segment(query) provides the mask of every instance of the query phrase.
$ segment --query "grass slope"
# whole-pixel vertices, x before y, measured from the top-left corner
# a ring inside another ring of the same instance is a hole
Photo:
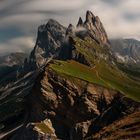
[[[92,39],[88,37],[87,37],[83,40],[77,37],[73,37],[73,39],[75,43],[75,45],[74,45],[77,52],[83,55],[87,62],[92,66],[93,66],[95,62],[99,60],[100,58],[104,58],[105,59],[108,55],[108,48],[106,47],[101,47],[97,42]]]
[[[64,74],[74,77],[96,84],[109,88],[119,91],[127,96],[128,96],[133,99],[140,102],[140,84],[137,82],[131,79],[125,74],[116,67],[112,65],[108,64],[104,61],[101,61],[99,62],[93,67],[92,68],[84,65],[72,60],[68,61],[55,61],[55,63],[54,64],[50,64],[50,68],[61,74],[61,73]]]

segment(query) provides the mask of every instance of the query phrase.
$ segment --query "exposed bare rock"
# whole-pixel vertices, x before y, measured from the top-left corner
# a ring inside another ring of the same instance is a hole
[[[66,35],[75,35],[75,27],[71,24],[70,23],[66,31]]]
[[[93,15],[93,13],[89,11],[87,11],[86,16],[86,20],[84,24],[84,27],[88,30],[88,34],[94,39],[98,41],[100,44],[101,45],[105,45],[109,46],[109,43],[107,35],[105,30],[98,16]]]
[[[118,140],[122,139],[122,140],[126,139],[130,140],[128,139],[133,139],[135,140],[140,138],[140,130],[139,132],[140,124],[140,111],[138,112],[133,113],[130,115],[126,116],[110,125],[105,127],[97,133],[85,139],[88,140],[99,140],[103,139],[107,140],[111,139],[109,140]]]
[[[47,66],[44,74],[40,78],[40,82],[37,82],[34,88],[31,101],[32,105],[32,117],[36,120],[46,118],[50,119],[56,132],[57,137],[61,139],[68,140],[79,140],[84,139],[89,136],[97,132],[104,127],[121,118],[125,115],[134,112],[139,105],[131,100],[126,98],[121,94],[113,90],[108,89],[97,85],[86,82],[76,78],[63,75],[57,73]],[[40,108],[39,110],[36,108]],[[38,118],[35,117],[38,116]]]
[[[30,59],[30,64],[34,66],[32,67],[39,67],[43,65],[48,58],[53,56],[57,56],[58,53],[61,46],[64,41],[66,30],[66,28],[61,25],[56,21],[52,19],[50,19],[46,25],[42,25],[38,28],[38,32],[36,44],[33,51],[31,52]]]
[[[41,122],[31,123],[25,126],[14,135],[9,139],[12,140],[32,140],[30,139],[35,140],[58,140],[56,135],[55,132],[54,127],[53,129],[52,124],[50,120],[47,119]]]
[[[77,27],[83,27],[84,22],[83,21],[81,17],[80,17],[78,22]]]

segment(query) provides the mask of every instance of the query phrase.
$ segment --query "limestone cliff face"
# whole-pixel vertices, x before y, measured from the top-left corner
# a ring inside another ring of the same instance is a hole
[[[50,19],[46,25],[42,25],[38,28],[38,32],[36,44],[33,50],[30,55],[30,64],[33,65],[35,66],[33,67],[38,67],[42,66],[49,57],[57,56],[58,53],[61,46],[64,41],[66,30],[66,28],[61,25],[56,21],[52,19]]]
[[[52,125],[55,130],[57,137],[64,140],[80,140],[85,139],[98,132],[104,127],[123,117],[124,115],[132,113],[137,110],[139,110],[139,104],[136,103],[120,94],[119,92],[102,87],[73,77],[70,77],[66,75],[62,75],[56,72],[47,66],[44,72],[35,85],[32,92],[31,101],[31,115],[33,120],[38,120],[51,119]]]

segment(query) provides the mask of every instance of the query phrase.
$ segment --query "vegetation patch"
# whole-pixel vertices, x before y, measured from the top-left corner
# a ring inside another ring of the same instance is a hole
[[[81,79],[87,81],[91,83],[97,84],[102,86],[116,90],[137,101],[140,101],[140,86],[139,82],[135,81],[132,79],[131,79],[124,73],[115,66],[107,63],[107,62],[102,60],[102,61],[96,63],[94,67],[89,67],[72,60],[68,61],[55,61],[52,65],[51,63],[49,67],[51,68],[60,74],[64,74]]]
[[[52,122],[51,124],[50,120],[46,120],[48,119],[45,120],[41,122],[35,123],[32,124],[35,126],[35,130],[36,129],[42,133],[47,134],[51,134],[49,135],[56,133],[53,131],[55,131],[52,126]]]

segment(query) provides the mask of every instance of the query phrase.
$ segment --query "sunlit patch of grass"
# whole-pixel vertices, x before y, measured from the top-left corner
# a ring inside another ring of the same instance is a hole
[[[54,64],[50,64],[50,68],[51,68],[61,74],[61,73],[74,77],[87,81],[91,83],[97,84],[102,86],[116,90],[137,101],[140,101],[140,84],[137,82],[131,79],[125,74],[116,67],[104,61],[103,60],[95,64],[96,65],[92,68],[79,63],[75,61],[71,60],[72,61],[55,61],[55,63]]]
[[[37,127],[44,133],[50,133],[51,135],[52,132],[50,128],[48,127],[42,122],[43,123],[36,123],[36,127]]]
[[[40,132],[45,134],[54,135],[54,133],[55,133],[51,123],[50,120],[46,120],[48,119],[45,120],[40,122],[34,123],[32,124],[36,127],[34,128],[40,131]]]

